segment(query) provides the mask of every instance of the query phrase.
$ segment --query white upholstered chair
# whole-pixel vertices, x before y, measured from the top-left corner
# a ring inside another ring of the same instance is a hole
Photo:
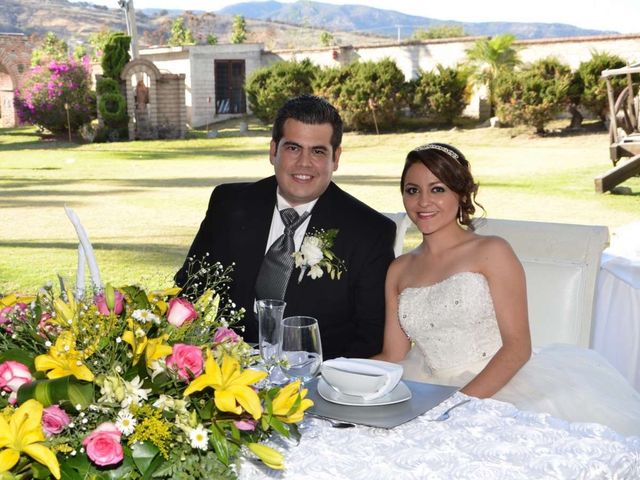
[[[608,244],[609,234],[607,226],[595,226],[492,219],[479,220],[476,232],[480,234],[500,236],[509,242],[523,265],[526,274],[529,316],[533,345],[542,346],[552,343],[566,343],[590,348],[592,342],[593,307],[596,281],[602,251]]]
[[[405,212],[390,213],[384,212],[382,213],[396,223],[396,234],[394,246],[394,252],[396,257],[402,254],[403,250],[404,242],[405,235],[408,228],[411,223],[411,221]]]

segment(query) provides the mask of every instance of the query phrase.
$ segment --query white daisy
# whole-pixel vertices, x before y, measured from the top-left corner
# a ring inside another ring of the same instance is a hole
[[[124,436],[129,436],[134,432],[136,424],[136,420],[129,410],[124,409],[119,412],[117,417],[116,426]]]
[[[192,429],[189,435],[192,448],[198,448],[202,450],[208,450],[208,434],[201,423],[196,428]]]
[[[132,313],[132,317],[137,320],[141,323],[153,322],[157,324],[160,320],[158,316],[154,314],[149,310],[143,309],[137,309]]]

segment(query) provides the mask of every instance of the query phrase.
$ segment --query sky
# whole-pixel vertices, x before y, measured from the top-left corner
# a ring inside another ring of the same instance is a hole
[[[583,28],[616,31],[622,33],[640,33],[640,0],[536,0],[532,1],[506,0],[403,0],[399,1],[381,0],[315,0],[323,3],[363,5],[442,20],[453,20],[467,22],[498,21],[564,23]],[[242,3],[242,0],[132,0],[135,8],[153,8],[215,11],[232,4]],[[83,0],[91,3],[103,5],[113,8],[118,8],[118,0]],[[277,0],[283,3],[291,3],[295,0]]]

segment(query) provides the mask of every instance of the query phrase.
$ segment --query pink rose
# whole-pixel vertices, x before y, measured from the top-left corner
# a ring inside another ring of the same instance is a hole
[[[106,299],[105,294],[100,294],[95,297],[95,303],[97,307],[99,312],[103,315],[109,315],[113,313],[118,316],[122,311],[124,306],[124,297],[122,293],[118,290],[114,290],[114,305],[113,312],[110,311]]]
[[[184,344],[175,344],[173,347],[172,354],[166,358],[166,365],[173,370],[177,372],[179,377],[185,380],[198,376],[202,373],[204,360],[201,348],[192,345]]]
[[[233,329],[226,327],[219,327],[216,331],[214,337],[214,342],[219,343],[224,341],[228,339],[232,343],[238,342],[240,337],[237,334]]]
[[[60,433],[70,422],[70,418],[64,410],[57,405],[52,405],[43,409],[42,428],[47,436],[56,435]]]
[[[180,327],[198,317],[198,314],[193,305],[187,300],[180,298],[174,298],[170,300],[167,315],[167,321],[176,327]]]
[[[17,393],[19,389],[23,384],[30,383],[33,379],[27,366],[19,362],[9,360],[0,364],[0,388],[1,388],[8,392],[12,392],[9,397],[9,401],[11,404],[15,404],[17,399]]]
[[[121,434],[116,425],[110,422],[105,422],[100,425],[89,435],[82,442],[86,449],[87,455],[91,461],[98,465],[103,466],[113,465],[122,461],[123,457],[123,449],[120,442],[121,438]]]
[[[10,320],[8,316],[13,309],[12,305],[1,309],[0,310],[0,324],[5,324],[10,322]]]
[[[257,423],[255,420],[247,419],[249,420],[234,421],[234,425],[240,430],[245,431],[251,431],[255,430]]]

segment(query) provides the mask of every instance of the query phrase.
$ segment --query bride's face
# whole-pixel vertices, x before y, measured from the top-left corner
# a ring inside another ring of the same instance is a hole
[[[430,234],[452,224],[456,224],[459,205],[459,196],[448,187],[425,166],[421,163],[417,163],[409,167],[406,175],[403,193],[403,201],[405,209],[410,218],[423,234]]]

